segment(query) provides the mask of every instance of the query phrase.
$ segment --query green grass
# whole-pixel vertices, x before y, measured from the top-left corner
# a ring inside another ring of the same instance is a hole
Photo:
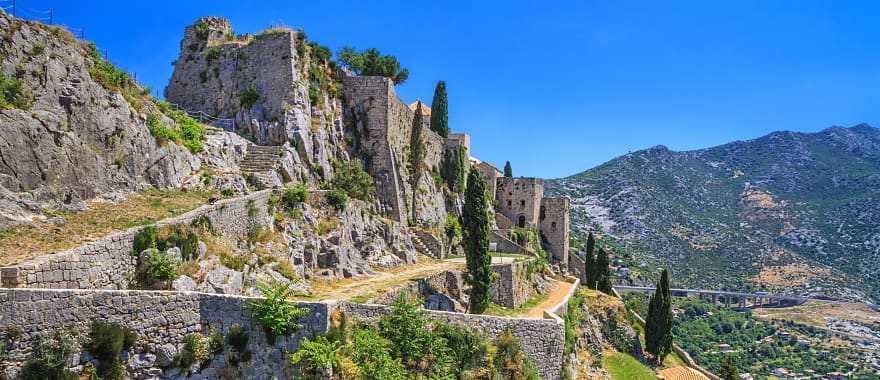
[[[515,262],[519,262],[526,261],[533,258],[533,257],[528,256],[520,254],[505,253],[497,252],[489,252],[491,257],[513,258]]]
[[[483,314],[489,315],[502,316],[517,316],[525,314],[530,310],[548,298],[549,293],[545,294],[537,294],[528,299],[525,303],[516,308],[509,308],[492,303],[488,307]]]
[[[652,370],[640,362],[635,358],[629,354],[617,352],[606,352],[602,362],[603,368],[607,370],[612,380],[650,380],[657,379]]]

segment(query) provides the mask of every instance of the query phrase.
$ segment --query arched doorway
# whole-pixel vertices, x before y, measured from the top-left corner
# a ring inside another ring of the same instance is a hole
[[[525,228],[526,226],[525,216],[521,214],[518,218],[517,225],[520,228]]]

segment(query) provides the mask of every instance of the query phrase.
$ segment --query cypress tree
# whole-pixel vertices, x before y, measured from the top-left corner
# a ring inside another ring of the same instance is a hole
[[[503,171],[504,171],[504,177],[512,178],[513,176],[512,169],[511,165],[509,161],[506,161]]]
[[[486,193],[485,184],[480,173],[474,167],[469,172],[462,218],[465,232],[464,244],[468,274],[466,278],[468,283],[471,287],[469,312],[476,314],[483,313],[490,302],[489,293],[492,280],[491,261],[489,254],[489,230],[488,207],[485,194]]]
[[[725,359],[722,365],[721,372],[721,378],[724,380],[740,380],[740,378],[737,370],[733,363],[732,358],[729,354]]]
[[[667,355],[671,350],[673,338],[671,331],[672,325],[671,296],[668,271],[664,269],[661,274],[660,282],[650,300],[649,305],[648,315],[646,319],[645,334],[645,347],[647,352],[653,356],[657,363],[661,364]]]
[[[589,233],[586,244],[585,270],[584,279],[587,287],[591,289],[597,289],[597,263],[594,250],[595,242],[593,234]]]
[[[422,118],[422,104],[418,100],[412,123],[412,127],[410,143],[410,150],[409,159],[412,171],[412,191],[413,195],[412,204],[412,219],[414,223],[417,216],[417,202],[418,186],[422,173],[423,162],[425,153],[424,145],[422,142],[422,131],[423,127]]]
[[[597,284],[597,290],[601,291],[607,294],[612,294],[612,287],[610,271],[610,258],[606,251],[602,248],[599,248],[596,260],[596,274],[595,281]]]
[[[462,147],[458,147],[451,150],[446,150],[441,160],[441,175],[446,183],[448,188],[452,191],[459,193],[463,193],[466,183],[465,161],[466,153],[466,148]]]
[[[450,131],[448,125],[448,107],[445,81],[439,81],[436,85],[431,105],[431,111],[430,128],[444,138],[448,136]]]

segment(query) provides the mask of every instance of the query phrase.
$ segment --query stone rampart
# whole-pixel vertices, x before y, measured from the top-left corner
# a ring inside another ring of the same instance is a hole
[[[532,319],[503,317],[435,311],[425,311],[428,319],[461,325],[482,333],[489,339],[494,339],[506,331],[510,331],[512,335],[516,337],[524,351],[535,366],[542,378],[555,380],[561,378],[564,355],[564,326],[560,319],[556,318],[546,319]],[[340,305],[346,316],[360,322],[369,323],[374,323],[383,316],[392,312],[389,307],[381,305],[344,303]]]
[[[368,170],[375,180],[378,198],[386,215],[399,222],[405,222],[412,218],[412,168],[408,156],[412,126],[413,111],[397,97],[390,79],[382,77],[366,77],[359,76],[342,78],[345,110],[349,120],[354,121],[355,148],[365,156]],[[427,119],[422,132],[425,154],[423,171],[416,192],[417,200],[416,223],[437,226],[444,220],[446,211],[442,193],[436,188],[430,172],[438,168],[442,155],[444,139],[428,128]]]
[[[500,212],[506,216],[518,227],[535,229],[539,228],[539,212],[544,191],[543,180],[536,178],[519,178],[499,177],[497,180],[496,198],[500,208]]]
[[[562,267],[566,269],[568,259],[570,228],[570,203],[569,198],[559,197],[557,198],[545,198],[541,199],[540,213],[539,217],[541,240],[542,244],[546,250],[550,252],[553,261],[561,263]]]
[[[238,370],[242,378],[260,377],[269,374],[281,378],[289,378],[291,374],[285,372],[285,352],[297,351],[301,337],[327,332],[330,312],[336,306],[332,303],[296,303],[310,310],[310,314],[300,321],[302,328],[293,336],[277,338],[273,344],[268,344],[262,328],[250,317],[247,304],[257,298],[190,292],[91,290],[8,289],[0,289],[0,324],[7,332],[10,327],[21,332],[13,339],[8,339],[5,365],[14,369],[29,357],[33,346],[38,339],[51,337],[56,332],[65,331],[83,341],[93,321],[102,321],[118,323],[134,331],[138,337],[135,347],[123,363],[140,378],[154,377],[174,372],[170,360],[182,348],[185,335],[199,332],[207,336],[212,330],[225,334],[233,324],[242,327],[249,335],[248,349],[253,352],[252,359],[239,365]],[[201,371],[202,378],[219,378],[228,360],[210,360]],[[71,367],[80,363],[78,359]]]
[[[0,283],[3,287],[77,289],[126,289],[133,281],[137,263],[132,253],[134,236],[145,227],[141,226],[112,234],[94,242],[68,250],[43,256],[12,266],[0,268]],[[271,224],[271,219],[267,210],[267,202],[271,190],[265,190],[237,198],[222,200],[214,204],[205,205],[177,217],[163,220],[156,226],[177,225],[187,225],[196,219],[204,216],[210,220],[215,230],[224,237],[233,241],[245,239],[253,228]]]
[[[491,243],[496,243],[496,252],[530,255],[535,255],[535,253],[527,248],[522,246],[511,240],[500,231],[492,231],[489,237]]]
[[[586,271],[586,265],[584,261],[578,254],[573,252],[569,252],[568,267],[569,272],[576,277],[582,281],[586,280],[585,279]]]
[[[490,291],[492,302],[505,307],[512,308],[516,308],[522,305],[537,293],[534,284],[533,277],[541,275],[537,273],[530,273],[527,261],[503,264],[496,264],[491,266],[492,271],[498,274],[497,278],[492,284]]]

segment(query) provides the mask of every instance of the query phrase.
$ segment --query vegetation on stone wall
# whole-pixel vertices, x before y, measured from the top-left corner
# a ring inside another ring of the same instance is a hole
[[[327,192],[326,197],[328,202],[332,207],[338,211],[342,211],[346,208],[348,200],[348,196],[346,192],[338,189],[334,189]]]
[[[282,197],[283,206],[286,211],[291,211],[309,199],[309,190],[305,184],[297,184],[297,185],[285,187]]]
[[[121,380],[127,378],[126,372],[120,358],[122,351],[131,348],[137,340],[137,334],[131,330],[117,323],[96,321],[91,324],[89,335],[89,341],[85,347],[93,356],[98,361],[97,374],[101,379],[114,380]]]
[[[334,175],[331,182],[334,189],[342,190],[350,197],[368,202],[376,192],[376,188],[372,177],[364,168],[362,161],[358,159],[353,159],[345,162],[338,160],[334,161]]]
[[[412,185],[412,191],[413,195],[411,207],[412,211],[412,221],[416,222],[418,207],[417,203],[418,185],[423,174],[424,162],[426,151],[422,136],[423,125],[422,118],[422,103],[418,100],[412,121],[409,149],[409,162],[411,173]]]
[[[488,251],[489,245],[489,231],[488,208],[485,195],[485,184],[480,173],[473,167],[469,174],[462,219],[465,233],[464,245],[466,256],[467,275],[466,280],[471,286],[470,301],[469,308],[472,313],[482,313],[490,303],[489,289],[493,280],[493,273],[491,269],[491,258]]]
[[[344,47],[337,52],[337,58],[341,65],[348,68],[358,75],[369,76],[382,76],[390,78],[396,84],[402,84],[408,79],[409,73],[406,68],[401,68],[399,63],[395,57],[391,55],[382,55],[378,49],[370,48],[362,51],[358,51],[352,47]]]
[[[203,151],[203,145],[206,134],[206,128],[193,118],[189,116],[183,111],[177,110],[173,110],[166,107],[164,113],[174,121],[175,125],[169,126],[165,124],[157,114],[148,114],[146,122],[148,129],[155,139],[161,144],[167,141],[170,141],[187,148],[193,153],[198,153]]]
[[[12,77],[8,77],[0,71],[0,110],[16,108],[21,109],[28,109],[30,105],[30,100],[27,94],[24,90],[20,81]]]
[[[243,109],[247,110],[251,109],[256,102],[260,100],[261,96],[259,92],[253,85],[241,91],[239,95],[239,100],[240,104]]]
[[[66,365],[68,356],[69,357],[78,350],[78,345],[76,341],[70,333],[65,331],[58,331],[51,338],[39,337],[33,349],[31,357],[24,362],[18,377],[23,380],[43,380],[47,379],[70,380],[75,380],[79,378],[76,374],[68,370]]]
[[[330,318],[334,323],[327,335],[303,340],[300,351],[291,355],[291,362],[298,366],[301,375],[334,379],[420,379],[424,378],[443,379],[537,379],[538,375],[517,341],[510,332],[503,333],[493,342],[478,332],[462,326],[440,322],[429,322],[419,308],[420,302],[408,303],[401,298],[394,302],[391,314],[381,318],[376,326],[348,326],[352,324],[344,318]]]
[[[305,308],[301,308],[286,300],[293,295],[289,284],[274,283],[269,285],[263,284],[258,284],[257,287],[263,295],[264,299],[250,302],[249,307],[254,319],[265,329],[267,337],[272,341],[277,336],[284,336],[295,332],[301,327],[299,320],[309,314],[309,310]]]
[[[431,111],[430,128],[442,137],[448,137],[450,130],[448,123],[448,102],[445,81],[439,81],[436,85],[431,105]]]

